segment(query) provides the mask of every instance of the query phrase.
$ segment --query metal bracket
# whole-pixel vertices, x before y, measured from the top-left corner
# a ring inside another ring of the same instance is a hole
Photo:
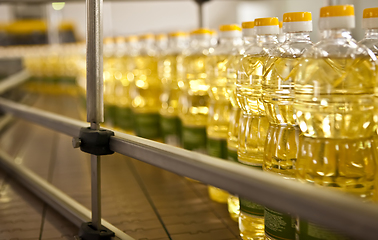
[[[115,238],[115,233],[103,226],[98,230],[93,226],[91,222],[87,222],[82,224],[80,229],[79,236],[82,240],[109,240],[113,239],[114,236]]]
[[[94,130],[96,129],[86,128],[81,128],[79,138],[76,137],[72,139],[72,144],[74,148],[76,148],[80,147],[81,151],[95,155],[99,156],[100,155],[109,155],[114,153],[114,151],[110,150],[109,143],[111,135],[112,136],[114,136],[114,132],[109,130],[104,129]]]

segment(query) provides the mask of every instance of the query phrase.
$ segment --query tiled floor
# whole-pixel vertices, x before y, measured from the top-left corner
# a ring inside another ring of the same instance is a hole
[[[207,195],[207,189],[205,185],[191,182],[180,176],[118,154],[104,156],[102,162],[102,200],[103,218],[123,231],[136,239],[145,240],[224,240],[239,239],[237,224],[230,219],[225,205],[220,204],[210,201]],[[73,149],[71,145],[71,138],[36,125],[18,119],[14,124],[0,135],[0,149],[10,154],[19,164],[23,164],[83,205],[90,209],[90,165],[89,156],[77,149]],[[0,239],[59,239],[64,238],[71,239],[79,230],[30,193],[4,173],[0,171]],[[40,108],[74,118],[78,118],[77,102],[74,98],[64,97],[40,96],[34,106]]]

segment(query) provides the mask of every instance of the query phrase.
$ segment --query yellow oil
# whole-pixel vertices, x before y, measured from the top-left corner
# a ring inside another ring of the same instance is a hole
[[[265,114],[265,110],[262,99],[262,83],[264,75],[264,66],[268,59],[268,55],[245,55],[242,59],[239,65],[236,86],[236,95],[238,103],[241,108],[242,112],[239,123],[240,125],[239,131],[238,162],[257,168],[262,169],[265,143],[269,125],[269,122]],[[243,239],[264,239],[264,217],[258,214],[254,215],[246,213],[241,205],[240,209],[239,224],[240,234]],[[261,211],[262,206],[251,203],[254,208],[260,208],[259,211]]]
[[[185,76],[183,81],[179,81],[179,86],[182,90],[182,94],[180,98],[179,108],[180,110],[179,115],[183,126],[182,139],[182,144],[183,148],[203,153],[206,153],[206,130],[209,108],[208,109],[209,99],[208,91],[209,87],[206,81],[207,75],[206,70],[207,60],[207,56],[202,54],[185,56],[183,60],[185,68]]]
[[[160,140],[161,137],[160,132],[160,118],[159,113],[161,105],[160,96],[162,92],[162,85],[157,72],[157,58],[153,56],[143,55],[135,56],[135,78],[130,90],[130,97],[133,99],[131,103],[134,119],[134,123],[136,135],[153,140]]]
[[[159,63],[160,76],[162,83],[163,89],[163,93],[161,96],[161,107],[160,111],[161,119],[161,128],[164,142],[171,145],[177,146],[181,146],[181,124],[179,118],[179,102],[181,94],[181,91],[178,84],[182,82],[183,74],[182,55],[176,54],[172,55],[163,56]]]
[[[304,59],[298,69],[295,90],[296,98],[294,104],[299,125],[305,136],[320,138],[347,139],[354,139],[372,136],[373,128],[375,127],[374,120],[375,107],[373,95],[376,78],[375,73],[371,70],[374,69],[373,64],[368,58],[358,58],[354,59],[348,58],[322,58],[318,59]]]
[[[239,201],[239,197],[235,195],[229,194],[227,202],[228,206],[228,211],[232,220],[236,222],[240,221],[239,220],[240,208]]]

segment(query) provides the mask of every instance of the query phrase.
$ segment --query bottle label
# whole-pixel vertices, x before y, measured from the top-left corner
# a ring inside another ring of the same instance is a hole
[[[220,158],[225,159],[227,159],[228,154],[227,149],[227,141],[226,139],[222,139],[208,138],[207,141],[207,154],[211,156]]]
[[[171,145],[176,146],[180,146],[180,142],[181,136],[180,137],[181,127],[181,122],[180,118],[176,117],[169,117],[161,116],[160,123],[164,142]]]
[[[133,128],[133,114],[131,108],[125,107],[117,107],[115,122],[115,126],[120,128],[124,130],[132,130]]]
[[[250,201],[243,198],[239,197],[240,207],[240,212],[242,212],[252,216],[263,217],[264,217],[264,206],[260,205],[261,204],[254,203]]]
[[[116,111],[116,106],[112,104],[105,104],[104,107],[104,116],[105,124],[112,127],[115,125],[115,121]]]
[[[304,240],[351,240],[351,239],[341,235],[341,234],[318,225],[307,221],[301,220],[299,222],[299,239]]]
[[[137,136],[149,139],[155,140],[160,138],[160,115],[157,113],[133,113],[134,117],[135,123],[134,121],[135,127],[135,132]]]
[[[184,149],[190,150],[206,154],[206,141],[207,143],[206,127],[199,127],[183,126],[182,129],[182,144]]]
[[[228,151],[227,160],[234,162],[238,162],[238,157],[237,150],[235,149],[228,148]]]
[[[291,240],[295,239],[295,218],[294,218],[288,214],[284,214],[265,207],[264,220],[265,218],[265,234],[268,235],[271,239],[284,240]]]

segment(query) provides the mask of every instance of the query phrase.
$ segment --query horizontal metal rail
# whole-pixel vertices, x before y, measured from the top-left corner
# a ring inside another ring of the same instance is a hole
[[[235,163],[226,161],[141,138],[121,133],[115,131],[115,136],[111,138],[110,145],[111,149],[122,154],[184,176],[190,177],[226,190],[255,202],[280,211],[297,215],[309,220],[341,231],[347,235],[359,239],[375,239],[378,234],[378,205],[363,203],[358,199],[339,192],[334,192],[327,189],[308,185],[293,181],[283,181],[280,176],[260,171]],[[15,103],[4,99],[0,99],[0,109],[16,116],[74,137],[79,136],[79,129],[88,124],[79,121]]]
[[[23,70],[6,78],[1,80],[0,83],[0,94],[2,94],[8,90],[19,85],[23,83],[30,78],[30,74],[27,70]]]
[[[91,221],[91,211],[83,206],[55,187],[24,166],[23,165],[15,164],[12,158],[4,152],[0,150],[0,167],[6,171],[14,178],[28,188],[32,192],[57,211],[79,228],[82,223]],[[135,240],[108,222],[102,219],[102,224],[115,233],[117,239],[128,240]]]

